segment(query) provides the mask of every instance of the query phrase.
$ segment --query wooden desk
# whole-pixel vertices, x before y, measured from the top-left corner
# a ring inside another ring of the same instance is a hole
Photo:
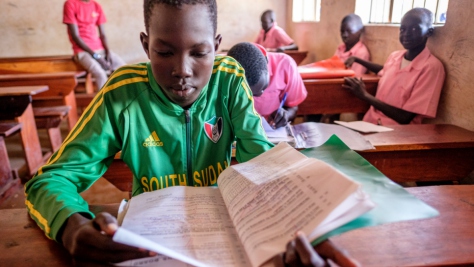
[[[45,85],[49,86],[50,90],[34,96],[35,106],[42,107],[48,107],[56,105],[67,105],[71,107],[68,116],[68,123],[69,129],[72,129],[76,123],[78,119],[77,107],[74,89],[77,84],[77,77],[86,73],[83,71],[73,71],[69,72],[41,73],[2,74],[0,74],[0,86],[26,86]]]
[[[394,223],[354,230],[332,238],[333,242],[346,250],[365,266],[418,266],[465,265],[474,264],[473,242],[474,238],[474,208],[474,185],[458,185],[454,186],[441,186],[408,188],[407,190],[438,210],[441,215],[434,218]],[[0,211],[0,237],[2,244],[0,251],[0,262],[6,266],[37,266],[39,262],[43,266],[72,266],[71,259],[66,250],[59,244],[46,238],[43,233],[27,215],[26,209],[5,209]]]
[[[298,106],[298,115],[327,114],[334,114],[346,112],[359,113],[364,113],[370,108],[368,103],[357,98],[350,92],[342,87],[344,80],[343,78],[338,78],[336,79],[308,79],[304,80],[304,83],[308,92],[307,98]],[[379,79],[379,77],[372,75],[364,75],[362,79],[365,83],[366,89],[370,94],[375,95]]]
[[[74,60],[73,56],[69,55],[57,55],[55,56],[27,57],[0,58],[0,74],[36,73],[63,72],[74,71],[72,72],[82,71],[86,71],[81,65]],[[91,75],[92,74],[88,73],[85,77],[85,83],[84,85],[86,93],[94,93],[94,86]]]
[[[27,165],[29,175],[33,175],[36,171],[45,161],[49,157],[49,153],[43,157],[34,117],[32,105],[32,96],[48,91],[48,86],[22,86],[20,87],[0,87],[0,108],[0,120],[14,120],[22,124],[20,135]]]
[[[288,50],[285,50],[284,53],[292,57],[295,61],[297,65],[301,65],[300,64],[306,57],[308,53],[308,51],[289,50]]]
[[[372,143],[377,149],[357,152],[388,177],[396,182],[427,181],[458,180],[462,178],[467,177],[470,172],[474,170],[474,132],[459,127],[454,125],[444,124],[424,124],[420,125],[396,125],[390,126],[394,131],[379,133],[367,134],[363,136]]]
[[[440,212],[440,216],[434,218],[394,223],[354,230],[332,238],[333,242],[346,250],[364,266],[452,266],[457,265],[470,266],[474,265],[474,249],[473,245],[474,235],[474,185],[455,185],[453,186],[436,186],[407,188],[408,191]]]

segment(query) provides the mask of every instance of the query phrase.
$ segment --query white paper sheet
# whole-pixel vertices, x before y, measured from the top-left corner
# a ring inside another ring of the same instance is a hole
[[[387,127],[373,124],[368,122],[362,121],[354,121],[350,122],[338,121],[333,121],[336,123],[351,129],[361,132],[365,133],[376,132],[384,132],[391,131],[394,129]]]

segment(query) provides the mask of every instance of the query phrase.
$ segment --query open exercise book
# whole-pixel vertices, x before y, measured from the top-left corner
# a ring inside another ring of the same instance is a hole
[[[374,204],[362,190],[359,184],[323,161],[307,157],[284,142],[246,163],[231,166],[220,174],[217,187],[171,187],[135,196],[128,202],[121,226],[114,236],[115,241],[155,251],[163,255],[157,257],[126,262],[122,265],[145,266],[259,266],[278,253],[283,252],[288,241],[292,239],[297,230],[305,232],[310,240],[314,240],[326,233],[358,217],[373,208]]]

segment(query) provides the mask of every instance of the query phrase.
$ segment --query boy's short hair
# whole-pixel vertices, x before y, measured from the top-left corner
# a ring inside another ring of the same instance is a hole
[[[194,5],[199,4],[203,4],[207,5],[210,17],[213,27],[214,35],[217,31],[217,7],[216,0],[144,0],[144,18],[146,31],[148,32],[149,24],[152,11],[154,5],[159,4],[166,4],[180,8],[183,4],[189,4]]]
[[[404,16],[411,13],[415,13],[419,14],[422,20],[425,25],[431,28],[434,20],[433,14],[429,9],[423,8],[414,8],[410,10],[404,15]]]
[[[351,21],[355,22],[360,28],[360,29],[364,27],[363,23],[360,17],[360,16],[357,15],[353,13],[348,15],[347,15],[342,19],[341,24]]]
[[[232,57],[238,61],[241,64],[245,71],[245,76],[250,87],[258,82],[263,71],[268,72],[267,61],[263,54],[256,45],[248,42],[242,42],[233,46],[227,53],[227,55]]]

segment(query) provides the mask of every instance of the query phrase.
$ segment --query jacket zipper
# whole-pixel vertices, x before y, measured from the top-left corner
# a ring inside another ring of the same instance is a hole
[[[187,168],[187,185],[189,186],[193,186],[192,171],[192,164],[191,143],[191,121],[190,114],[189,110],[185,110],[186,133],[186,148]]]

